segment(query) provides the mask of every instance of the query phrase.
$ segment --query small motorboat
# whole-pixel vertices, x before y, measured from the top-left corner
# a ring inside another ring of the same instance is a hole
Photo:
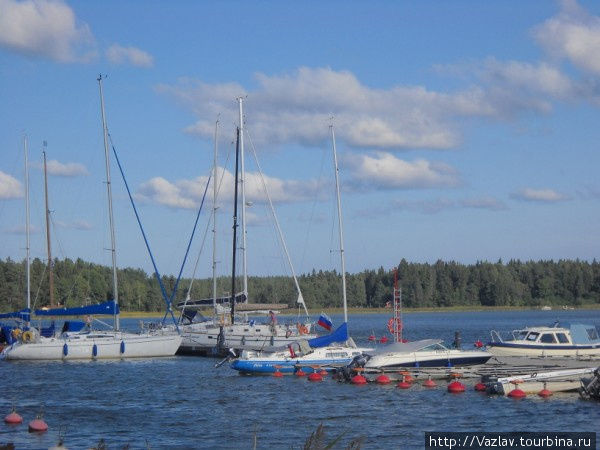
[[[561,327],[557,321],[553,326],[536,326],[513,330],[511,339],[504,340],[496,330],[491,331],[492,341],[487,344],[488,351],[495,356],[553,357],[578,357],[593,358],[600,357],[600,339],[597,328],[593,325],[583,324],[573,324],[568,327]]]
[[[493,355],[483,350],[462,350],[458,348],[446,348],[441,339],[427,339],[417,341],[404,343],[400,342],[391,344],[382,349],[367,353],[367,360],[364,366],[365,371],[371,371],[392,370],[410,367],[446,367],[478,365],[486,363]]]

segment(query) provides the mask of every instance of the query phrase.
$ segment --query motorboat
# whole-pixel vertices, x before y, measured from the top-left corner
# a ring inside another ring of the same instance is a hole
[[[276,372],[287,373],[293,373],[301,368],[312,367],[318,367],[330,371],[347,365],[355,358],[372,349],[357,347],[353,340],[348,336],[347,324],[343,323],[338,329],[329,335],[309,340],[300,340],[282,348],[259,351],[253,350],[243,351],[239,357],[232,362],[231,367],[243,374],[271,374]]]
[[[366,361],[364,368],[366,372],[393,370],[410,367],[446,367],[478,365],[486,363],[493,355],[485,350],[464,350],[456,348],[447,348],[441,339],[426,339],[412,342],[399,342],[388,345],[380,349],[366,353]]]
[[[585,324],[572,324],[568,327],[561,327],[557,321],[553,326],[535,326],[514,330],[510,339],[503,339],[498,331],[492,330],[491,335],[492,341],[487,344],[488,351],[495,356],[553,357],[600,357],[600,339],[597,328],[593,325]]]

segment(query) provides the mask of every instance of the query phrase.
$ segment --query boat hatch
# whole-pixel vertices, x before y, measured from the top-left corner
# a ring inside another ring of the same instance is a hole
[[[537,332],[531,332],[527,335],[526,340],[528,341],[532,341],[532,342],[537,340],[539,336],[539,333]]]

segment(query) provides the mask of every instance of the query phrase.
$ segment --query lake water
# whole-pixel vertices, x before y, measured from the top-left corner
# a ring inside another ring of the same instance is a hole
[[[240,376],[226,365],[215,370],[213,358],[174,357],[153,360],[93,362],[47,362],[29,363],[0,361],[0,375],[4,381],[0,404],[0,414],[8,415],[14,402],[25,423],[16,427],[0,424],[0,444],[11,442],[18,448],[47,448],[57,443],[60,429],[65,435],[65,445],[73,450],[94,447],[102,437],[109,448],[129,448],[178,449],[252,449],[255,441],[258,449],[301,449],[310,434],[323,423],[327,442],[343,434],[338,447],[343,448],[351,439],[364,436],[363,449],[424,448],[424,431],[598,431],[600,427],[600,403],[582,401],[577,394],[560,394],[545,400],[532,396],[519,400],[482,394],[469,389],[464,394],[448,395],[443,382],[434,391],[417,386],[407,390],[375,385],[357,386],[335,382],[329,378],[321,383],[310,383],[306,379],[289,376],[284,378]],[[455,331],[460,331],[464,347],[470,347],[475,340],[489,341],[489,330],[509,331],[522,326],[549,324],[555,321],[592,323],[600,327],[600,311],[542,311],[415,313],[405,314],[405,335],[408,339],[441,338],[451,344]],[[349,322],[350,332],[358,344],[365,344],[373,330],[379,338],[386,333],[387,314],[350,315]],[[27,424],[40,410],[42,404],[49,431],[41,435],[27,433]],[[136,327],[138,321],[125,318],[122,325]],[[341,316],[332,316],[335,325],[341,323]]]

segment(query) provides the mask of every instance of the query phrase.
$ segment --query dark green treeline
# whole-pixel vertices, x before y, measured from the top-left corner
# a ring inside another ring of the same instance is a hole
[[[526,262],[516,261],[491,263],[481,262],[471,265],[439,261],[433,264],[409,263],[402,259],[398,268],[399,283],[402,289],[403,304],[408,307],[469,306],[505,306],[576,305],[600,303],[600,263],[571,260]],[[112,298],[111,270],[107,267],[78,260],[54,260],[55,298],[62,305],[75,306],[103,301]],[[139,269],[126,268],[118,271],[120,304],[123,310],[158,311],[165,309],[158,283],[154,277]],[[394,271],[380,268],[347,275],[347,288],[349,307],[381,307],[393,297]],[[312,309],[341,306],[341,284],[339,274],[334,271],[315,271],[300,277],[299,281],[307,306]],[[0,261],[0,311],[9,311],[24,308],[26,296],[25,263],[9,260]],[[286,303],[293,307],[297,296],[290,277],[277,276],[273,277],[249,277],[250,300],[257,303]],[[31,269],[32,303],[37,307],[46,306],[49,302],[46,264],[38,259],[33,259]],[[211,296],[212,280],[204,279],[193,282],[192,298],[206,298]],[[190,279],[181,280],[176,300],[183,299],[190,283]],[[218,281],[220,295],[226,294],[231,284],[225,277]],[[162,279],[166,289],[170,295],[176,278],[169,276]]]

